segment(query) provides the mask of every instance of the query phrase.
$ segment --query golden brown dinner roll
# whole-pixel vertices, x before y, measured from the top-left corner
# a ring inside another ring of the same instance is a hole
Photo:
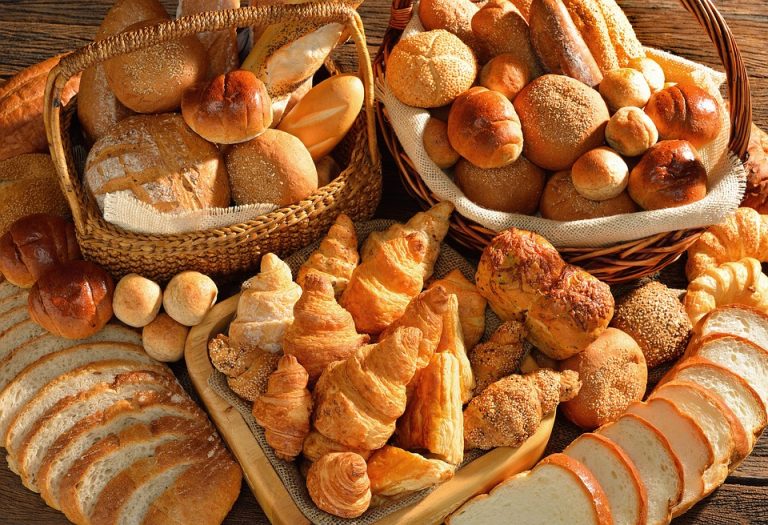
[[[582,387],[577,396],[571,400],[562,404],[562,408],[567,418],[580,427],[586,430],[591,430],[616,420],[624,413],[630,404],[643,398],[647,384],[647,367],[642,351],[632,337],[615,328],[609,328],[582,352],[560,363],[560,370],[573,370],[578,372]]]
[[[533,47],[528,23],[522,13],[516,8],[514,4],[505,0],[490,0],[474,16],[471,23],[473,32],[478,36],[483,50],[487,52],[491,58],[503,54],[511,54],[516,57],[519,62],[525,65],[533,77],[541,75],[543,71]]]
[[[494,91],[497,91],[505,95],[509,100],[513,100],[524,87],[531,82],[533,76],[529,66],[513,54],[505,53],[495,57],[484,66],[481,71],[479,81],[482,86]]]
[[[120,279],[115,288],[113,302],[113,310],[116,317],[125,324],[137,328],[144,327],[155,319],[162,305],[162,292],[160,286],[153,281],[132,272]]]
[[[618,110],[611,118],[606,127],[606,141],[610,146],[621,154],[630,157],[642,155],[652,146],[658,142],[658,132],[655,125],[642,109],[635,107],[626,107]]]
[[[699,148],[709,143],[717,137],[722,126],[720,104],[714,97],[701,88],[693,84],[678,84],[668,87],[654,94],[644,109],[655,124],[662,140],[675,139],[685,140],[691,143],[694,147]]]
[[[597,201],[602,201],[615,198],[625,190],[628,182],[629,169],[626,163],[618,153],[608,147],[601,147],[588,152],[578,159],[572,168],[571,174],[574,187],[585,198]]]
[[[318,177],[315,165],[309,152],[299,139],[283,131],[271,129],[250,141],[232,146],[226,154],[226,164],[230,179],[233,198],[236,204],[274,203],[279,206],[288,206],[309,196],[318,188]]]
[[[576,190],[573,184],[570,172],[564,171],[552,175],[547,183],[540,202],[540,211],[543,218],[561,221],[571,221],[587,219],[592,219],[634,212],[638,211],[638,207],[625,191],[612,199],[601,201],[594,201],[583,197]]]
[[[613,70],[607,72],[599,86],[599,92],[605,100],[612,113],[621,108],[630,106],[635,107],[644,107],[647,103],[651,96],[651,91],[648,83],[642,73],[634,69],[628,68],[622,68]]]
[[[514,100],[514,106],[520,118],[525,143],[524,152],[525,156],[540,167],[553,171],[569,169],[576,160],[586,152],[603,144],[605,126],[610,117],[607,106],[597,91],[576,80],[560,75],[545,75],[528,84]]]
[[[185,271],[174,276],[168,284],[163,294],[163,307],[166,313],[176,321],[186,326],[194,326],[200,323],[216,302],[218,295],[218,288],[211,278],[199,272],[193,271]]]
[[[523,137],[519,118],[512,103],[500,93],[477,86],[458,97],[451,108],[448,123],[448,136],[452,147],[462,156],[477,166],[486,169],[498,168],[511,164],[519,158],[523,148]]]
[[[142,334],[142,342],[145,349],[149,356],[161,362],[175,362],[179,360],[183,357],[186,340],[189,330],[189,328],[179,323],[173,319],[166,313],[160,313],[152,322],[143,327]]]
[[[697,151],[689,142],[680,140],[667,140],[658,143],[650,148],[631,172],[628,185],[628,191],[633,200],[644,209],[651,210],[682,206],[703,199],[707,193],[707,173]]]
[[[471,49],[456,36],[444,30],[434,30],[429,32],[418,33],[402,39],[392,50],[387,63],[387,82],[394,95],[405,104],[416,107],[431,108],[446,105],[472,86],[477,75],[477,64]]]
[[[156,113],[173,111],[179,108],[184,91],[205,79],[207,71],[207,53],[195,35],[157,45],[144,50],[116,56],[104,62],[105,73],[110,87],[119,101],[131,110],[141,113]],[[126,32],[157,24],[162,21],[157,19],[137,23],[127,27]]]
[[[216,77],[212,80],[202,82],[185,92],[181,104],[182,115],[187,125],[198,134],[210,142],[222,144],[233,144],[247,141],[263,133],[272,123],[272,109],[271,100],[263,83],[252,72],[245,70],[236,70]]]
[[[518,213],[532,215],[537,211],[540,199],[546,180],[545,172],[522,156],[513,163],[505,167],[494,169],[481,169],[464,159],[459,160],[455,170],[455,181],[457,185],[468,198],[482,207],[494,210],[511,213]]]
[[[423,142],[426,153],[437,166],[444,169],[454,166],[461,156],[451,145],[448,137],[447,124],[435,118],[430,118],[425,127],[423,138]]]
[[[342,170],[336,161],[332,156],[328,155],[315,162],[318,178],[318,188],[322,187],[328,184],[340,174]]]
[[[477,52],[479,51],[478,37],[473,33],[471,23],[473,17],[479,9],[471,0],[420,0],[418,8],[419,19],[426,30],[435,30],[440,29],[445,30],[459,37],[464,43]]]
[[[652,93],[654,93],[663,89],[666,81],[665,73],[659,64],[652,59],[645,57],[637,57],[632,59],[628,62],[627,67],[637,70],[644,76],[650,88]]]

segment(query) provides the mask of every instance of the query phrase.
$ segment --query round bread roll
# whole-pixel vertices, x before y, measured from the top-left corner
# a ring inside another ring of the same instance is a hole
[[[119,101],[128,108],[139,113],[156,113],[173,111],[179,108],[184,92],[206,78],[208,57],[203,45],[195,35],[156,45],[146,49],[114,57],[104,62],[104,69],[110,87]],[[161,19],[138,22],[128,27],[124,32],[128,32],[160,23]]]
[[[245,70],[236,70],[216,77],[209,82],[203,82],[186,91],[182,99],[181,108],[184,120],[191,129],[208,141],[221,144],[233,144],[247,141],[263,133],[272,123],[272,104],[265,85],[252,72]]]
[[[659,135],[655,125],[642,109],[635,107],[626,107],[618,110],[609,121],[606,128],[606,141],[617,152],[628,157],[633,157],[641,155],[658,142]]]
[[[162,292],[160,286],[153,281],[137,274],[131,273],[122,278],[117,284],[115,288],[113,302],[113,310],[116,317],[125,324],[137,328],[144,327],[155,319],[162,304]]]
[[[658,63],[652,59],[645,57],[637,57],[632,59],[627,63],[627,67],[637,70],[643,75],[650,88],[652,93],[659,91],[664,88],[666,80],[664,71]]]
[[[233,146],[226,154],[226,164],[230,179],[233,198],[236,204],[272,203],[281,206],[288,206],[308,197],[318,188],[318,174],[310,153],[299,139],[283,131],[271,129],[250,141]]]
[[[578,372],[582,387],[577,396],[561,405],[565,416],[575,424],[585,430],[591,430],[616,420],[623,414],[631,403],[642,399],[646,391],[648,370],[642,351],[634,339],[619,329],[609,328],[582,352],[560,363],[560,370],[572,370]]]
[[[444,30],[433,30],[412,35],[401,40],[394,48],[389,56],[387,64],[387,82],[393,93],[404,104],[417,107],[432,108],[446,105],[472,86],[477,75],[477,64],[471,49],[456,36]]]
[[[108,323],[113,313],[112,309],[114,285],[111,276],[102,268],[88,261],[78,260],[60,264],[40,277],[29,293],[28,305],[31,319],[56,336],[71,339],[84,339],[97,333]]]
[[[528,84],[513,101],[520,119],[525,140],[524,154],[530,161],[547,170],[558,171],[569,169],[578,158],[588,151],[602,145],[605,137],[604,130],[610,116],[606,105],[597,91],[576,80],[560,75],[545,75]]]
[[[629,168],[621,156],[612,149],[605,147],[601,147],[588,152],[578,159],[572,168],[571,174],[574,187],[582,196],[590,200],[601,201],[613,199],[626,190],[629,174]]]
[[[204,318],[216,302],[218,294],[218,289],[215,283],[210,277],[195,271],[185,271],[174,276],[168,284],[163,294],[163,306],[166,313],[179,323],[189,327],[198,325]]]
[[[179,360],[183,357],[187,336],[190,328],[179,323],[165,313],[160,313],[153,321],[143,327],[142,334],[142,343],[148,355],[153,358],[161,362],[175,362]]]
[[[651,96],[651,90],[643,74],[634,69],[628,68],[620,68],[606,72],[602,81],[599,87],[599,92],[605,100],[611,112],[614,112],[623,107],[644,107],[648,102]]]
[[[497,56],[490,60],[481,70],[479,82],[482,86],[494,91],[498,91],[510,100],[513,100],[522,89],[531,82],[533,76],[529,66],[522,60],[514,54],[505,53]]]
[[[457,185],[468,198],[477,204],[485,208],[510,213],[518,213],[532,215],[537,211],[546,180],[545,172],[522,156],[517,161],[505,167],[493,169],[482,169],[462,158],[458,163],[455,170],[455,181]]]
[[[655,124],[662,140],[676,139],[685,140],[691,143],[694,147],[699,148],[713,141],[719,134],[722,124],[720,103],[706,91],[693,84],[678,84],[661,90],[653,95],[646,106],[645,111]]]
[[[84,177],[85,184],[103,212],[105,195],[116,191],[127,191],[140,201],[148,203],[161,212],[191,211],[212,207],[228,207],[230,202],[230,189],[224,163],[217,148],[193,132],[178,113],[157,115],[137,115],[119,122],[105,135],[95,143],[88,155]]]
[[[448,136],[452,147],[462,156],[480,168],[488,169],[504,167],[516,161],[521,155],[523,148],[523,136],[519,118],[512,103],[502,94],[479,86],[471,89],[457,98],[450,111],[448,122]]]
[[[564,221],[572,221],[605,217],[621,214],[638,212],[638,207],[625,191],[614,198],[602,201],[596,201],[585,198],[575,189],[570,172],[565,171],[554,174],[548,181],[540,202],[540,210],[542,217],[553,220]]]
[[[692,326],[689,318],[677,293],[658,281],[651,281],[620,298],[616,304],[615,313],[611,325],[625,332],[635,339],[642,351],[649,369],[680,358],[686,348],[691,335]]]
[[[451,146],[448,135],[447,124],[444,122],[435,118],[430,118],[425,127],[423,138],[423,143],[426,153],[435,164],[442,169],[446,169],[454,166],[460,157],[459,153]]]
[[[703,199],[707,193],[707,173],[697,151],[689,142],[680,140],[669,140],[660,142],[650,148],[631,172],[628,185],[628,191],[633,200],[645,210],[652,210],[683,206]]]

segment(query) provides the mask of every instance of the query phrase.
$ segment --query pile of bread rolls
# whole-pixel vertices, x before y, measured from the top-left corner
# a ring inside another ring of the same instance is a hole
[[[537,214],[547,219],[570,221],[681,206],[703,199],[707,193],[707,171],[697,150],[719,136],[723,109],[718,99],[694,83],[667,84],[663,68],[647,56],[630,23],[614,0],[491,0],[480,7],[469,0],[421,0],[417,13],[426,31],[406,36],[394,47],[387,61],[387,83],[392,93],[404,104],[431,110],[423,137],[425,151],[438,167],[450,171],[456,184],[469,199],[484,208],[510,213]]]

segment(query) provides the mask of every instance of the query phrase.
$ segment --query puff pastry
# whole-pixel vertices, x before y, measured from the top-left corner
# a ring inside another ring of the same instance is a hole
[[[300,268],[297,275],[296,282],[305,289],[305,279],[309,273],[318,272],[329,278],[338,299],[345,289],[354,270],[359,263],[358,242],[353,222],[347,215],[342,213],[338,217],[317,249]]]
[[[374,503],[380,502],[384,498],[401,497],[433,486],[444,482],[452,478],[455,472],[456,467],[443,461],[435,459],[428,459],[418,454],[396,447],[387,445],[373,453],[368,460],[368,474]]]
[[[445,352],[453,355],[456,359],[459,365],[460,387],[461,399],[464,404],[468,403],[473,396],[475,385],[475,379],[467,353],[461,326],[459,310],[459,300],[455,294],[451,294],[449,298],[447,311],[444,313],[442,334],[438,345],[437,352]]]
[[[359,455],[349,452],[327,454],[322,457],[310,467],[307,476],[307,487],[311,498],[318,508],[336,516],[344,518],[355,518],[363,514],[369,507],[371,499],[370,481],[367,474],[367,466],[365,460]]]
[[[487,305],[487,301],[479,292],[474,284],[467,279],[459,269],[454,269],[443,278],[432,282],[428,287],[442,286],[450,294],[454,294],[458,297],[459,314],[466,347],[471,348],[478,344],[485,332],[486,319],[485,314]]]
[[[304,441],[302,453],[307,460],[311,462],[317,461],[324,455],[335,452],[353,452],[361,456],[367,460],[373,451],[368,450],[351,448],[330,439],[312,429]]]

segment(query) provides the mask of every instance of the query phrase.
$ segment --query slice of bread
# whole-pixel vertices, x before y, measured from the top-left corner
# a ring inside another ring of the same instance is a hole
[[[26,319],[10,328],[4,332],[0,334],[0,360],[2,360],[16,348],[30,340],[41,335],[48,333],[44,328],[34,322],[30,319]]]
[[[21,291],[22,289],[12,284],[3,278],[0,273],[0,300],[4,299]]]
[[[673,516],[678,516],[687,510],[716,487],[704,483],[704,474],[714,464],[714,452],[704,433],[694,420],[684,414],[667,399],[657,398],[644,403],[636,402],[628,407],[627,413],[634,414],[649,423],[667,438],[674,454],[680,459],[683,470],[683,494],[681,500],[673,509]]]
[[[647,524],[666,524],[670,521],[673,508],[680,502],[683,492],[683,470],[679,459],[674,453],[668,440],[655,428],[642,419],[632,414],[625,414],[616,421],[600,428],[595,432],[611,440],[623,450],[635,466],[647,491],[648,507]]]
[[[515,523],[530,525],[608,525],[613,523],[609,504],[605,493],[593,475],[583,464],[564,454],[554,454],[542,460],[533,470],[521,473],[497,485],[489,494],[478,496],[470,500],[449,517],[447,521],[448,525],[489,525]]]
[[[27,304],[23,304],[10,309],[1,314],[0,315],[0,335],[15,325],[29,319]]]
[[[709,312],[694,329],[694,340],[700,340],[711,335],[720,334],[727,334],[742,337],[768,350],[768,315],[752,307],[744,305],[726,305]]]
[[[17,292],[4,298],[0,299],[0,316],[1,316],[11,310],[21,306],[26,306],[28,301],[28,290],[17,289]],[[0,324],[0,333],[4,332],[9,327],[4,327]]]

